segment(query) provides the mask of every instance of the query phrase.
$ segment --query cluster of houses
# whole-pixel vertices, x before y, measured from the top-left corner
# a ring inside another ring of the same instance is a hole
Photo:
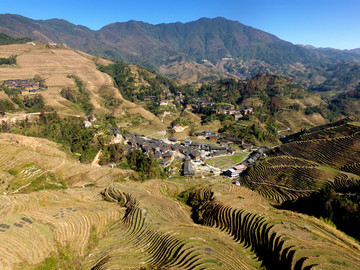
[[[89,114],[91,115],[86,116],[86,118],[83,122],[83,126],[86,128],[88,128],[92,126],[92,122],[93,122],[97,119],[95,115],[93,114]]]
[[[160,140],[149,138],[133,133],[128,133],[123,135],[123,139],[126,144],[122,149],[126,151],[130,151],[133,149],[141,149],[144,154],[148,155],[152,154],[153,158],[162,160],[159,163],[160,166],[165,167],[169,166],[175,158],[182,159],[184,160],[183,169],[183,174],[186,176],[190,176],[196,174],[191,162],[198,162],[206,158],[225,155],[230,155],[234,153],[234,149],[203,143],[193,142],[189,139],[186,139],[183,143],[171,138]]]
[[[146,101],[151,101],[156,102],[160,105],[167,105],[171,102],[178,101],[176,102],[182,103],[183,101],[184,96],[183,96],[182,92],[176,92],[173,96],[170,92],[170,90],[166,89],[165,88],[162,92],[163,96],[158,97],[156,96],[145,96],[144,99]]]
[[[207,130],[202,132],[196,134],[196,136],[200,139],[204,139],[217,141],[221,146],[228,146],[234,144],[235,144],[243,148],[244,149],[252,149],[254,145],[247,143],[240,139],[228,138],[220,138],[219,135],[214,132]]]
[[[216,105],[216,103],[214,102],[209,102],[208,100],[204,99],[200,99],[192,98],[191,101],[193,103],[189,104],[186,104],[185,107],[186,110],[199,110],[201,108],[212,107]]]
[[[40,81],[28,80],[14,79],[16,80],[7,80],[3,82],[3,86],[13,89],[18,89],[22,95],[37,93],[37,92],[41,91]]]
[[[247,108],[239,109],[231,108],[227,109],[221,108],[222,109],[218,109],[212,110],[217,114],[226,114],[231,115],[233,116],[235,120],[239,120],[241,118],[245,115],[251,115],[253,112],[253,108],[251,107],[245,107]]]
[[[184,103],[184,98],[183,94],[179,91],[172,95],[169,89],[163,89],[162,92],[163,96],[158,97],[156,96],[145,96],[144,100],[156,102],[160,105],[167,105],[171,102],[176,101],[180,103]],[[247,107],[240,109],[235,109],[235,106],[231,105],[223,108],[212,109],[212,112],[216,114],[227,114],[233,116],[235,120],[239,120],[241,118],[245,115],[251,115],[254,111],[253,107]],[[198,111],[204,108],[212,108],[216,106],[216,102],[211,102],[205,99],[191,98],[191,104],[184,104],[185,110],[191,110]]]
[[[254,151],[249,155],[247,159],[229,169],[223,172],[223,175],[227,176],[232,178],[237,177],[243,172],[250,166],[254,165],[261,157],[265,155],[268,150],[269,149],[265,146],[263,146],[258,149]]]
[[[249,115],[253,114],[254,110],[253,107],[247,107],[240,109],[235,109],[235,106],[231,105],[229,106],[224,108],[220,108],[212,109],[212,112],[216,114],[227,114],[233,116],[235,120],[239,120],[241,118],[245,115]],[[201,99],[201,100],[193,98],[192,101],[196,102],[193,104],[186,104],[185,107],[186,110],[192,110],[196,111],[201,109],[202,108],[210,107],[210,108],[214,107],[217,103],[206,101],[208,100]]]

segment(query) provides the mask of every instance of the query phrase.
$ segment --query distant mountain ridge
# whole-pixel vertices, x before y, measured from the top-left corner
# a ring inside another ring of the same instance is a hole
[[[234,76],[240,78],[250,77],[259,72],[289,76],[295,80],[307,86],[320,84],[327,79],[324,65],[335,64],[342,62],[360,63],[360,54],[358,49],[350,50],[320,49],[297,45],[280,39],[273,35],[246,25],[220,17],[212,19],[202,18],[196,21],[185,23],[151,24],[132,20],[127,22],[118,22],[107,25],[96,31],[80,25],[76,25],[61,19],[35,20],[12,14],[1,14],[0,19],[0,32],[17,37],[26,37],[45,42],[64,43],[73,48],[81,50],[94,55],[143,65],[157,70],[166,75],[188,81],[200,81],[206,79],[213,79],[226,76]],[[320,77],[315,75],[323,71]]]

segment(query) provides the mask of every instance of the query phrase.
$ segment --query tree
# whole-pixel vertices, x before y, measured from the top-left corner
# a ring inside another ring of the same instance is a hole
[[[2,121],[2,131],[6,133],[7,131],[8,133],[8,125],[6,121]]]

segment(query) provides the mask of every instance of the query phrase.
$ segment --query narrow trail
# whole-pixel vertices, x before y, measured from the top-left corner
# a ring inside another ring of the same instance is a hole
[[[278,133],[279,134],[286,131],[290,131],[292,129],[289,127],[286,129],[277,131]]]

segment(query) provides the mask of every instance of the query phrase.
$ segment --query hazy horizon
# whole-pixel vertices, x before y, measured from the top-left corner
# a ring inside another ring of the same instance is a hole
[[[357,12],[360,8],[360,2],[353,0],[344,1],[328,0],[311,1],[307,0],[296,0],[292,1],[278,0],[274,1],[260,0],[255,2],[247,0],[207,1],[202,0],[194,1],[187,0],[181,1],[148,1],[140,0],[132,2],[106,0],[100,1],[79,1],[73,2],[68,0],[43,2],[38,0],[33,1],[3,0],[0,9],[0,13],[16,14],[36,20],[63,19],[75,24],[85,26],[93,30],[97,30],[111,23],[133,20],[154,24],[180,22],[184,23],[194,21],[204,17],[209,18],[224,17],[275,35],[281,39],[296,44],[310,45],[317,47],[343,49],[351,49],[360,48],[360,22],[357,18]]]

